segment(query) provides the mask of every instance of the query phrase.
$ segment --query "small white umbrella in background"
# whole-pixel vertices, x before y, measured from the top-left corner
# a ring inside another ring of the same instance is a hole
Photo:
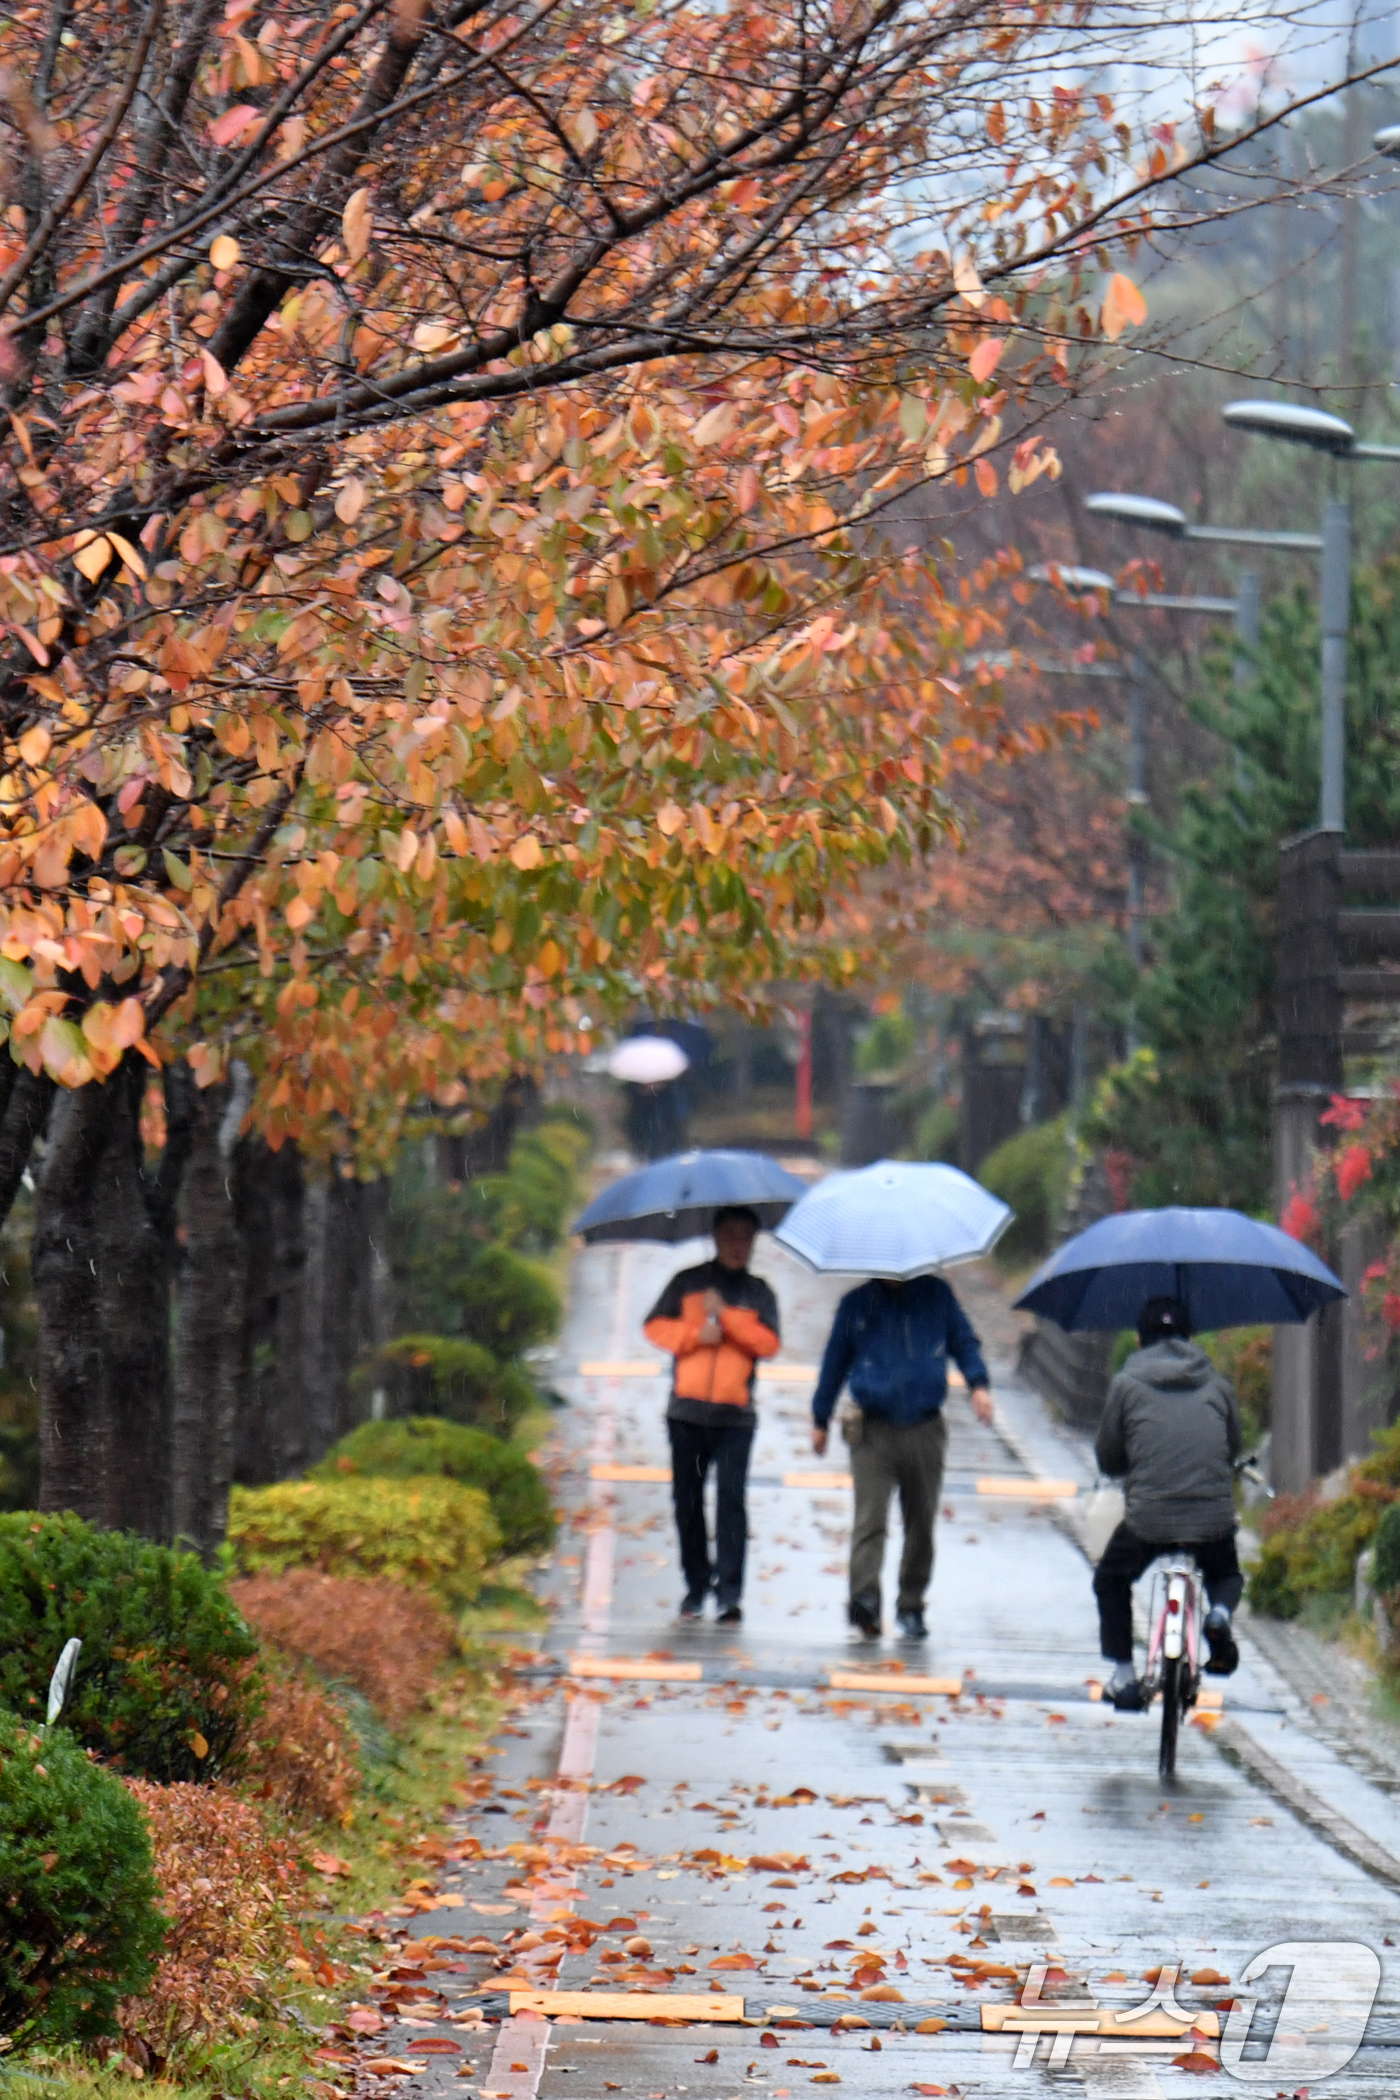
[[[817,1272],[904,1280],[989,1253],[1014,1215],[1010,1208],[962,1171],[942,1163],[883,1161],[862,1169],[831,1176],[804,1194],[777,1229],[776,1238]]]
[[[608,1071],[616,1080],[643,1085],[656,1085],[675,1080],[687,1069],[690,1061],[685,1052],[675,1043],[666,1038],[653,1036],[636,1036],[622,1042],[608,1059]]]

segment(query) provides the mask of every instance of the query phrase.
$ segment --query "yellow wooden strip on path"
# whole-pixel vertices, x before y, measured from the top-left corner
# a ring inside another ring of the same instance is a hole
[[[600,1678],[618,1681],[700,1682],[704,1676],[701,1663],[652,1660],[648,1658],[621,1658],[586,1655],[572,1655],[569,1661],[570,1675],[580,1678]]]
[[[827,1675],[830,1688],[839,1690],[878,1691],[902,1694],[933,1694],[957,1696],[965,1689],[961,1679],[855,1670],[831,1669]]]
[[[745,1999],[739,1995],[719,1993],[712,1997],[692,1993],[543,1990],[511,1990],[510,2013],[535,2012],[552,2018],[562,2015],[597,2019],[666,2020],[739,2023],[745,2018]]]
[[[1180,2019],[1158,2008],[1134,2020],[1128,2007],[1119,2012],[1106,2008],[1075,2010],[1048,2002],[1026,2006],[1015,2004],[985,2004],[981,2009],[983,2031],[1014,2033],[1031,2030],[1112,2036],[1124,2039],[1143,2037],[1179,2038],[1192,2029],[1205,2037],[1216,2038],[1220,2033],[1218,2014],[1203,2009]]]
[[[852,1477],[849,1473],[820,1471],[791,1471],[783,1475],[783,1485],[788,1488],[809,1489],[849,1489],[852,1485]]]
[[[601,1462],[590,1465],[590,1478],[606,1482],[644,1482],[667,1483],[673,1478],[670,1467]]]
[[[1077,1484],[1067,1480],[991,1476],[978,1478],[975,1491],[980,1495],[1032,1500],[1074,1499],[1078,1492]]]

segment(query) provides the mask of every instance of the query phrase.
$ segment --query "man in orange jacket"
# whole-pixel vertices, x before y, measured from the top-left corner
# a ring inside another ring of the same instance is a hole
[[[647,1340],[675,1357],[667,1416],[672,1455],[673,1498],[686,1591],[679,1610],[683,1619],[701,1618],[707,1593],[715,1588],[719,1625],[739,1624],[747,1537],[745,1484],[755,1425],[753,1394],[756,1361],[776,1354],[780,1346],[778,1306],[770,1286],[747,1269],[758,1229],[758,1216],[742,1206],[720,1209],[714,1218],[715,1258],[672,1277],[644,1325]],[[704,1485],[711,1463],[716,1467],[715,1553],[712,1564],[704,1510]]]

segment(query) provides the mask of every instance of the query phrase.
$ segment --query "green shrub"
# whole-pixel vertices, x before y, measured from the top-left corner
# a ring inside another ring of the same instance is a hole
[[[913,1157],[923,1161],[957,1163],[959,1151],[961,1120],[959,1107],[951,1101],[940,1101],[925,1109],[916,1122],[913,1145]]]
[[[278,1573],[295,1566],[318,1567],[331,1575],[387,1577],[433,1590],[454,1604],[475,1598],[487,1563],[500,1551],[500,1534],[483,1491],[445,1478],[351,1478],[288,1481],[264,1488],[234,1488],[230,1502],[228,1538],[239,1573]]]
[[[474,1256],[458,1279],[454,1293],[462,1309],[463,1333],[499,1358],[517,1357],[556,1333],[562,1314],[561,1296],[552,1277],[542,1266],[501,1245],[486,1245]]]
[[[1353,1594],[1356,1559],[1374,1541],[1385,1512],[1400,1498],[1400,1426],[1376,1434],[1374,1454],[1350,1469],[1348,1491],[1328,1502],[1321,1501],[1314,1490],[1292,1497],[1280,1496],[1264,1517],[1262,1550],[1249,1579],[1249,1600],[1256,1610],[1281,1618],[1295,1618],[1310,1600],[1341,1605]]]
[[[885,1076],[901,1071],[917,1047],[918,1035],[914,1022],[900,1010],[873,1017],[857,1038],[854,1061],[856,1071],[864,1077]]]
[[[78,1741],[129,1774],[161,1782],[213,1779],[234,1759],[243,1727],[257,1710],[262,1686],[252,1666],[257,1644],[218,1580],[191,1554],[177,1553],[127,1532],[99,1531],[74,1515],[0,1514],[0,1702],[26,1719],[43,1720],[50,1676],[66,1641],[76,1635],[83,1643],[63,1719]]]
[[[451,1335],[417,1334],[400,1336],[377,1352],[376,1362],[395,1371],[396,1407],[430,1411],[452,1421],[506,1436],[523,1415],[540,1405],[540,1395],[529,1375],[516,1363],[502,1362],[480,1343]]]
[[[1248,1327],[1203,1337],[1203,1345],[1217,1365],[1233,1383],[1239,1403],[1244,1434],[1247,1443],[1254,1443],[1269,1427],[1271,1416],[1272,1329],[1265,1327]]]
[[[579,1171],[590,1147],[589,1132],[577,1122],[553,1116],[515,1137],[506,1174],[485,1178],[480,1187],[493,1227],[493,1237],[510,1246],[544,1253],[560,1242],[579,1200]]]
[[[312,1472],[312,1478],[334,1479],[355,1475],[402,1479],[430,1475],[445,1476],[487,1493],[506,1553],[536,1552],[552,1544],[556,1522],[542,1474],[523,1452],[482,1431],[439,1418],[418,1416],[405,1420],[366,1423],[341,1440]]]
[[[1007,1139],[982,1162],[976,1178],[1011,1207],[1016,1215],[998,1244],[998,1254],[1012,1263],[1036,1259],[1050,1250],[1068,1189],[1072,1159],[1065,1116],[1031,1127]]]
[[[140,1809],[113,1773],[90,1761],[66,1730],[56,1728],[43,1737],[17,1717],[0,1711],[0,2028],[16,2041],[82,2039],[115,2031],[118,2004],[150,1984],[164,1937],[150,1838]]]
[[[1400,1503],[1392,1503],[1384,1509],[1374,1536],[1371,1570],[1371,1585],[1379,1593],[1387,1596],[1400,1589]]]

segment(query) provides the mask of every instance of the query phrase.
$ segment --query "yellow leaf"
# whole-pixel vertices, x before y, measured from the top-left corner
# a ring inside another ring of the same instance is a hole
[[[87,537],[84,543],[76,549],[73,557],[75,564],[88,580],[95,583],[113,559],[113,548],[108,538],[104,536]]]
[[[372,214],[369,188],[363,187],[353,193],[347,202],[342,215],[342,230],[348,258],[353,264],[362,260],[367,252],[372,230]]]
[[[209,252],[209,259],[214,268],[220,272],[230,269],[238,262],[241,251],[238,240],[227,234],[220,234],[212,243]]]
[[[396,859],[398,871],[405,875],[411,868],[418,853],[419,847],[418,835],[410,828],[406,828],[400,837]]]
[[[676,804],[668,803],[658,811],[656,819],[657,825],[663,836],[667,838],[674,836],[684,823],[684,813]]]
[[[980,307],[984,302],[986,296],[980,276],[970,254],[964,253],[957,258],[954,268],[953,277],[955,288],[973,307]]]
[[[20,754],[25,763],[32,766],[40,765],[48,755],[52,745],[52,739],[48,730],[39,724],[24,732],[19,741]]]
[[[366,493],[363,483],[356,477],[349,477],[336,498],[335,513],[340,522],[348,526],[355,523],[364,508]]]
[[[513,865],[520,871],[532,870],[542,865],[543,855],[538,839],[533,834],[526,834],[517,840],[510,850],[510,858]]]
[[[287,925],[295,932],[302,930],[315,917],[315,909],[312,903],[300,895],[290,902],[286,908],[285,915]]]
[[[1104,335],[1112,342],[1116,342],[1126,328],[1140,326],[1147,319],[1147,306],[1144,296],[1134,282],[1123,273],[1114,273],[1109,279],[1101,307],[1100,322]]]
[[[543,978],[550,979],[557,975],[562,965],[563,955],[557,943],[551,939],[546,941],[540,949],[537,960]]]
[[[191,1748],[196,1758],[201,1761],[209,1755],[209,1746],[207,1741],[200,1731],[194,1730],[189,1739]]]
[[[700,446],[706,446],[720,442],[732,432],[737,420],[736,412],[732,404],[726,402],[706,412],[695,425],[693,436],[694,442]]]
[[[138,578],[145,580],[147,576],[147,570],[143,559],[133,543],[123,536],[113,531],[109,531],[107,537],[121,558]]]

